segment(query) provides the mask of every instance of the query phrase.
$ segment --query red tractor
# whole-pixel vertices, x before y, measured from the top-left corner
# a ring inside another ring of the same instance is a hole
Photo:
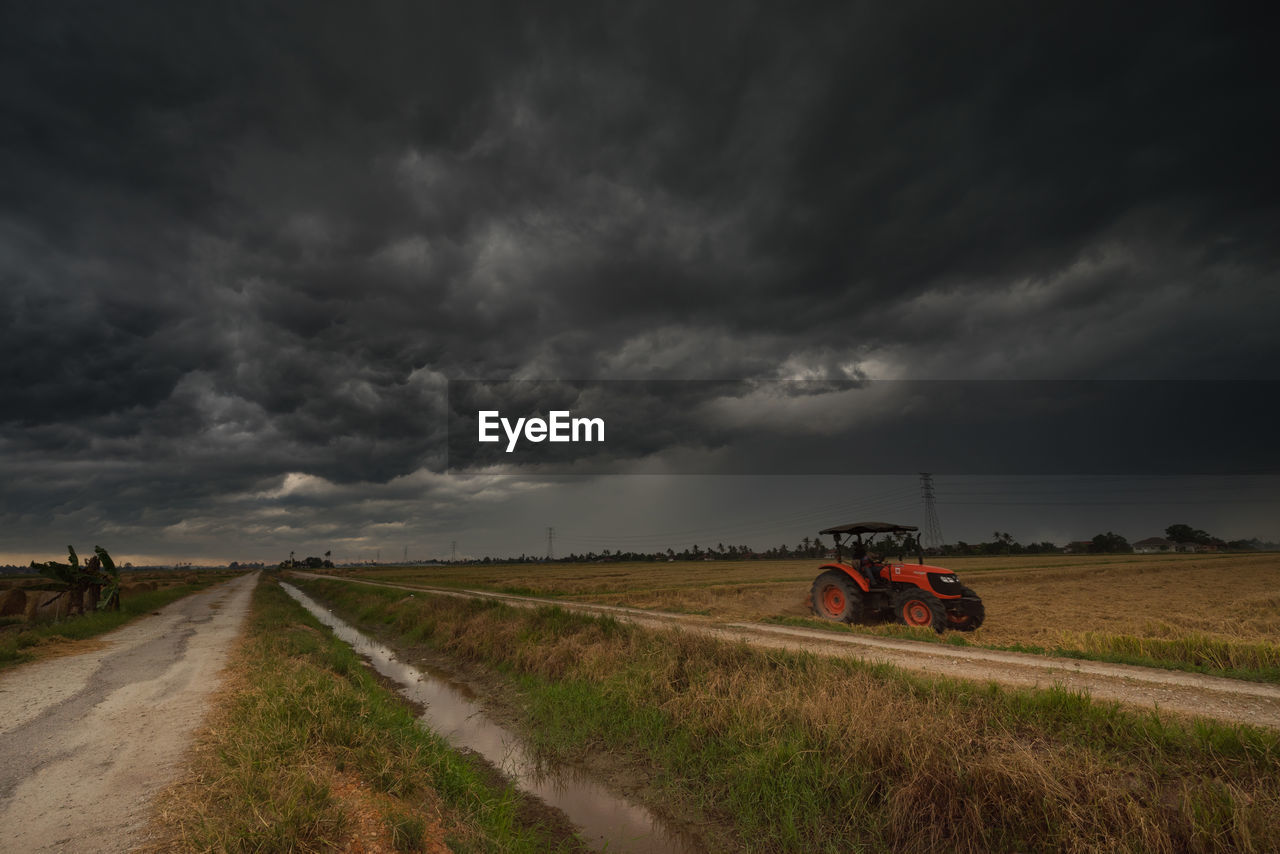
[[[849,623],[859,623],[892,619],[909,626],[928,626],[940,634],[946,629],[973,631],[983,623],[985,613],[982,601],[974,591],[961,584],[953,570],[924,564],[922,554],[915,563],[884,563],[872,550],[875,534],[895,535],[918,531],[915,526],[878,522],[861,522],[824,529],[819,534],[833,536],[836,543],[836,562],[825,564],[812,586],[811,605],[815,614],[824,619]],[[850,563],[843,562],[841,551],[842,538],[852,537]]]

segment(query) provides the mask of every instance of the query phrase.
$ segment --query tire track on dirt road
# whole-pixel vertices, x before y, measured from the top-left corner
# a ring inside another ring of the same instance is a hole
[[[0,675],[0,852],[121,852],[134,847],[149,816],[149,800],[173,778],[195,727],[201,722],[231,646],[241,630],[258,577],[255,572],[193,594],[99,638],[103,644],[80,654],[34,662]]]
[[[333,580],[460,598],[495,600],[519,607],[557,606],[571,611],[611,617],[648,628],[677,629],[764,648],[806,652],[837,657],[853,657],[929,674],[1021,687],[1042,688],[1058,687],[1084,692],[1099,700],[1109,700],[1186,715],[1280,729],[1280,685],[1252,682],[1163,669],[968,647],[954,647],[924,642],[752,623],[718,623],[707,617],[480,591],[412,585],[294,572],[298,576]]]

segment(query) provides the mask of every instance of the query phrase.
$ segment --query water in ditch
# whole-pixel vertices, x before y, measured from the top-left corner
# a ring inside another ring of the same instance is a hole
[[[551,768],[537,762],[518,736],[487,718],[471,691],[435,668],[419,668],[400,661],[388,647],[376,643],[290,584],[281,584],[287,593],[368,661],[377,672],[399,684],[401,693],[427,709],[419,719],[455,747],[473,750],[501,770],[521,790],[562,811],[578,826],[580,837],[591,847],[636,854],[657,854],[661,852],[693,854],[702,850],[685,834],[677,832],[643,806],[626,801],[575,769]]]

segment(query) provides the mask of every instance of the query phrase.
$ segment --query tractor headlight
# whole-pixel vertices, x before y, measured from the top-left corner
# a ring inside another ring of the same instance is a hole
[[[962,586],[959,582],[956,575],[948,573],[927,573],[927,578],[930,586],[934,592],[944,596],[959,596],[962,592]]]

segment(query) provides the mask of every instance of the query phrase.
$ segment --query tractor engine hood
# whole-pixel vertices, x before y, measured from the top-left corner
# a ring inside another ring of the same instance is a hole
[[[885,566],[901,570],[904,574],[908,571],[919,573],[934,573],[955,575],[954,571],[947,568],[937,566],[911,563],[900,563],[886,562]]]
[[[933,592],[941,598],[948,599],[956,598],[962,596],[962,587],[955,572],[949,569],[932,565],[891,563],[886,565],[881,575],[887,575],[891,581],[909,583]]]

